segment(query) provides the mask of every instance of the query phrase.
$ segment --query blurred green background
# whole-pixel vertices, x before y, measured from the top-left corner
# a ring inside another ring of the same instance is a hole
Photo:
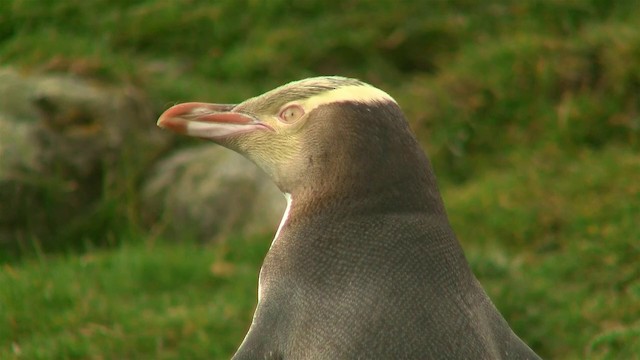
[[[133,84],[148,92],[157,115],[173,103],[185,101],[238,102],[288,81],[316,75],[340,75],[359,78],[382,88],[399,101],[434,164],[449,215],[473,269],[514,330],[543,357],[558,359],[640,359],[640,56],[640,2],[634,0],[464,1],[329,1],[65,0],[57,1],[5,0],[0,1],[0,63],[31,71],[73,73],[109,84]],[[125,176],[102,193],[99,208],[88,217],[61,227],[47,239],[28,241],[18,254],[0,256],[0,359],[229,359],[248,327],[256,297],[257,274],[274,232],[251,238],[234,235],[219,243],[202,245],[195,239],[171,239],[141,223],[135,181]],[[38,241],[57,244],[43,248]]]

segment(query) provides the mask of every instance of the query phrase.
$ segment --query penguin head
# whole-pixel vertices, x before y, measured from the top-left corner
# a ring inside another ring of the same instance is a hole
[[[394,99],[383,91],[358,80],[333,76],[311,78],[289,83],[236,105],[201,103],[185,103],[176,105],[165,111],[158,120],[158,126],[180,133],[210,140],[240,153],[254,162],[268,174],[283,192],[290,193],[298,188],[318,187],[325,183],[340,184],[359,183],[361,187],[368,182],[362,176],[379,176],[393,178],[393,174],[385,173],[384,164],[396,166],[403,161],[387,155],[399,151],[407,152],[407,144],[422,153],[413,136],[402,113]]]

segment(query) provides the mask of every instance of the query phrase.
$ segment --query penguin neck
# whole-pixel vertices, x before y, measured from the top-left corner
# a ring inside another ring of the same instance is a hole
[[[310,177],[314,178],[313,182],[296,187],[285,193],[288,200],[292,204],[288,207],[289,215],[301,218],[326,213],[336,216],[351,216],[361,214],[386,213],[421,213],[432,216],[446,216],[444,206],[437,187],[436,181],[424,154],[420,149],[416,152],[417,158],[409,165],[403,165],[398,168],[387,168],[383,166],[375,171],[353,167],[346,169],[320,169],[310,172]],[[377,165],[384,164],[384,160],[379,160]],[[389,164],[394,161],[388,160]]]
[[[367,237],[354,236],[353,229],[367,229],[372,219],[397,219],[411,219],[427,226],[436,226],[443,231],[449,231],[449,224],[445,210],[437,190],[433,191],[423,182],[407,181],[383,189],[375,188],[365,192],[360,188],[333,188],[327,191],[321,191],[317,188],[301,188],[285,194],[287,206],[269,250],[270,256],[267,267],[272,266],[281,267],[293,260],[289,259],[290,254],[296,254],[302,249],[306,249],[304,253],[320,247],[317,254],[326,254],[326,243],[315,241],[329,233],[333,243],[359,243],[363,246],[369,241]],[[398,242],[395,237],[377,238],[376,242]],[[435,180],[426,177],[421,181]],[[406,239],[402,241],[420,241]]]

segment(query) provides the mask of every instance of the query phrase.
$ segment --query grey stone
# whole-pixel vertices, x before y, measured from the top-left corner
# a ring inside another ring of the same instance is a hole
[[[147,217],[151,217],[150,223],[162,224],[172,237],[178,239],[190,237],[206,242],[217,241],[225,238],[232,233],[248,236],[260,233],[275,232],[286,205],[283,195],[265,174],[249,161],[232,151],[212,144],[207,144],[177,151],[157,165],[143,188],[143,207],[146,211]]]
[[[108,191],[118,194],[122,188],[136,183],[164,149],[169,145],[169,137],[155,127],[156,115],[143,92],[130,86],[113,86],[65,74],[35,74],[21,73],[10,68],[1,68],[0,73],[0,243],[14,242],[21,238],[37,238],[42,242],[52,241],[59,229],[74,221],[79,216],[86,216],[88,210]]]

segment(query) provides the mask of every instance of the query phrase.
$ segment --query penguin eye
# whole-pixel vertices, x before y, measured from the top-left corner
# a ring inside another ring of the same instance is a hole
[[[292,123],[294,122],[304,115],[304,110],[301,106],[297,105],[292,105],[287,107],[280,112],[279,117],[283,122],[288,123]]]

